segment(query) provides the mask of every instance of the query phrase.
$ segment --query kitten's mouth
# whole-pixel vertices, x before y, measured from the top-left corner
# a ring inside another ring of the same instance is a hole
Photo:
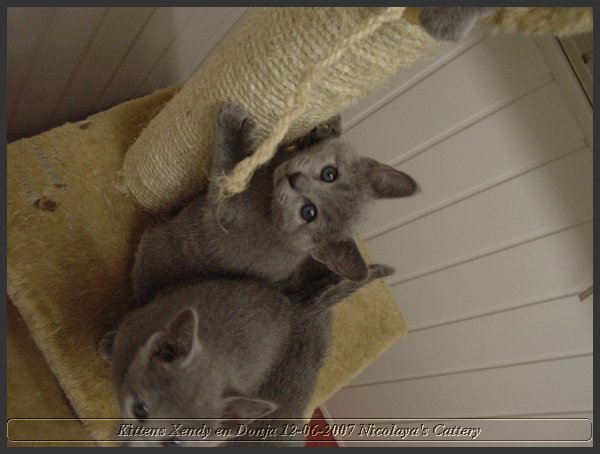
[[[283,191],[291,189],[296,191],[297,187],[297,183],[301,176],[301,172],[294,171],[288,163],[284,163],[277,168],[274,174],[273,179],[273,187]]]
[[[286,174],[289,184],[292,189],[297,189],[297,182],[301,175],[299,172],[294,172],[296,173]]]
[[[276,171],[273,178],[273,188],[282,193],[286,193],[292,190],[292,191],[297,190],[297,182],[301,175],[299,172],[296,172],[288,166],[290,165],[282,164]]]

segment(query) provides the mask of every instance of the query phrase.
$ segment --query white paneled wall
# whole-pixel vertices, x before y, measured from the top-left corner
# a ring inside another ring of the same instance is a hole
[[[33,135],[68,121],[80,120],[92,113],[103,110],[125,100],[141,96],[163,87],[185,81],[244,12],[247,8],[203,7],[9,7],[7,11],[8,119],[8,135],[10,140]]]
[[[509,34],[490,38],[478,31],[461,44],[441,46],[434,58],[425,60],[399,75],[384,88],[342,114],[347,126],[345,134],[361,152],[411,174],[421,184],[421,192],[411,198],[377,202],[362,232],[373,260],[395,266],[397,274],[387,279],[396,300],[409,325],[409,333],[325,404],[330,418],[450,418],[578,415],[592,418],[592,299],[581,302],[578,296],[592,285],[592,155],[590,138],[586,136],[591,120],[591,108],[575,111],[586,95],[566,85],[568,67],[551,39],[534,39]]]

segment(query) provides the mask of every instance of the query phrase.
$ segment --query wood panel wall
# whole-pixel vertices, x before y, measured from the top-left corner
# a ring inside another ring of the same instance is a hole
[[[581,302],[579,296],[592,285],[592,188],[591,117],[591,108],[579,109],[586,95],[569,84],[569,69],[554,40],[502,34],[491,38],[477,31],[461,44],[442,46],[434,57],[420,62],[344,114],[347,136],[361,152],[411,174],[421,184],[421,192],[410,198],[377,202],[362,231],[373,260],[393,265],[397,273],[386,280],[409,326],[409,333],[329,401],[325,406],[331,418],[460,418],[532,416],[592,416],[593,298]]]
[[[185,81],[244,12],[247,8],[215,7],[9,7],[7,11],[8,119],[8,141],[33,135],[68,121],[76,121],[126,100],[148,94],[159,88]]]

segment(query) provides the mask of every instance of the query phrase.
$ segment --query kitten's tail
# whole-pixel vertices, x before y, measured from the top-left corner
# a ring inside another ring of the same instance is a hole
[[[395,271],[393,267],[381,264],[369,265],[369,274],[367,278],[361,281],[355,281],[344,279],[332,274],[312,283],[300,292],[290,297],[293,302],[301,307],[300,316],[304,318],[316,316],[329,309],[372,281],[381,278],[392,275]]]

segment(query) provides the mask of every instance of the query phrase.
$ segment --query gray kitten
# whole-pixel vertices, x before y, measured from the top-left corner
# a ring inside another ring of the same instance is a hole
[[[155,445],[211,446],[236,438],[232,444],[243,446],[259,441],[261,445],[303,445],[302,419],[309,401],[329,340],[331,320],[331,307],[371,280],[389,275],[394,271],[384,265],[371,265],[367,279],[359,282],[342,279],[328,272],[288,299],[266,282],[251,280],[214,280],[172,289],[149,304],[127,315],[121,323],[116,334],[109,333],[101,343],[102,355],[111,360],[114,380],[123,420],[118,429],[118,439],[133,446],[148,444]],[[184,433],[184,427],[204,430],[194,434]],[[142,430],[159,430],[165,430],[139,436]],[[230,430],[217,437],[215,430]],[[154,421],[150,418],[159,418],[168,421]],[[294,435],[293,426],[299,430]]]
[[[476,21],[482,18],[493,14],[497,8],[493,7],[427,7],[421,9],[420,16],[420,21],[425,30],[433,37],[439,40],[452,41],[457,41],[463,38],[469,32]]]
[[[291,329],[289,302],[284,296],[259,282],[244,282],[217,280],[179,288],[158,298],[150,304],[127,315],[120,324],[116,333],[109,333],[100,343],[101,356],[111,359],[114,382],[122,418],[132,418],[138,421],[123,421],[119,428],[120,441],[161,440],[167,445],[172,444],[171,426],[167,424],[167,433],[157,434],[153,437],[138,437],[126,424],[148,428],[165,426],[164,421],[153,421],[148,418],[180,419],[172,423],[187,423],[195,427],[204,423],[213,431],[219,427],[228,427],[219,420],[227,418],[238,418],[248,421],[274,411],[275,404],[253,397],[280,355],[283,343],[288,339]],[[188,421],[193,418],[208,419],[201,421]]]
[[[245,192],[228,198],[221,197],[215,180],[233,169],[237,163],[252,153],[255,124],[244,107],[235,103],[225,103],[219,111],[209,189],[196,198],[171,220],[144,232],[137,250],[132,275],[134,297],[138,303],[146,303],[167,285],[186,282],[199,277],[211,279],[222,276],[255,277],[277,284],[287,295],[304,286],[307,277],[299,273],[301,268],[321,271],[321,263],[334,273],[348,279],[360,281],[368,277],[368,268],[352,238],[356,225],[364,217],[368,203],[378,198],[409,196],[417,190],[417,185],[411,177],[391,167],[357,155],[348,143],[336,137],[340,135],[340,118],[336,117],[287,147],[296,151],[281,150],[270,163],[256,172]]]

